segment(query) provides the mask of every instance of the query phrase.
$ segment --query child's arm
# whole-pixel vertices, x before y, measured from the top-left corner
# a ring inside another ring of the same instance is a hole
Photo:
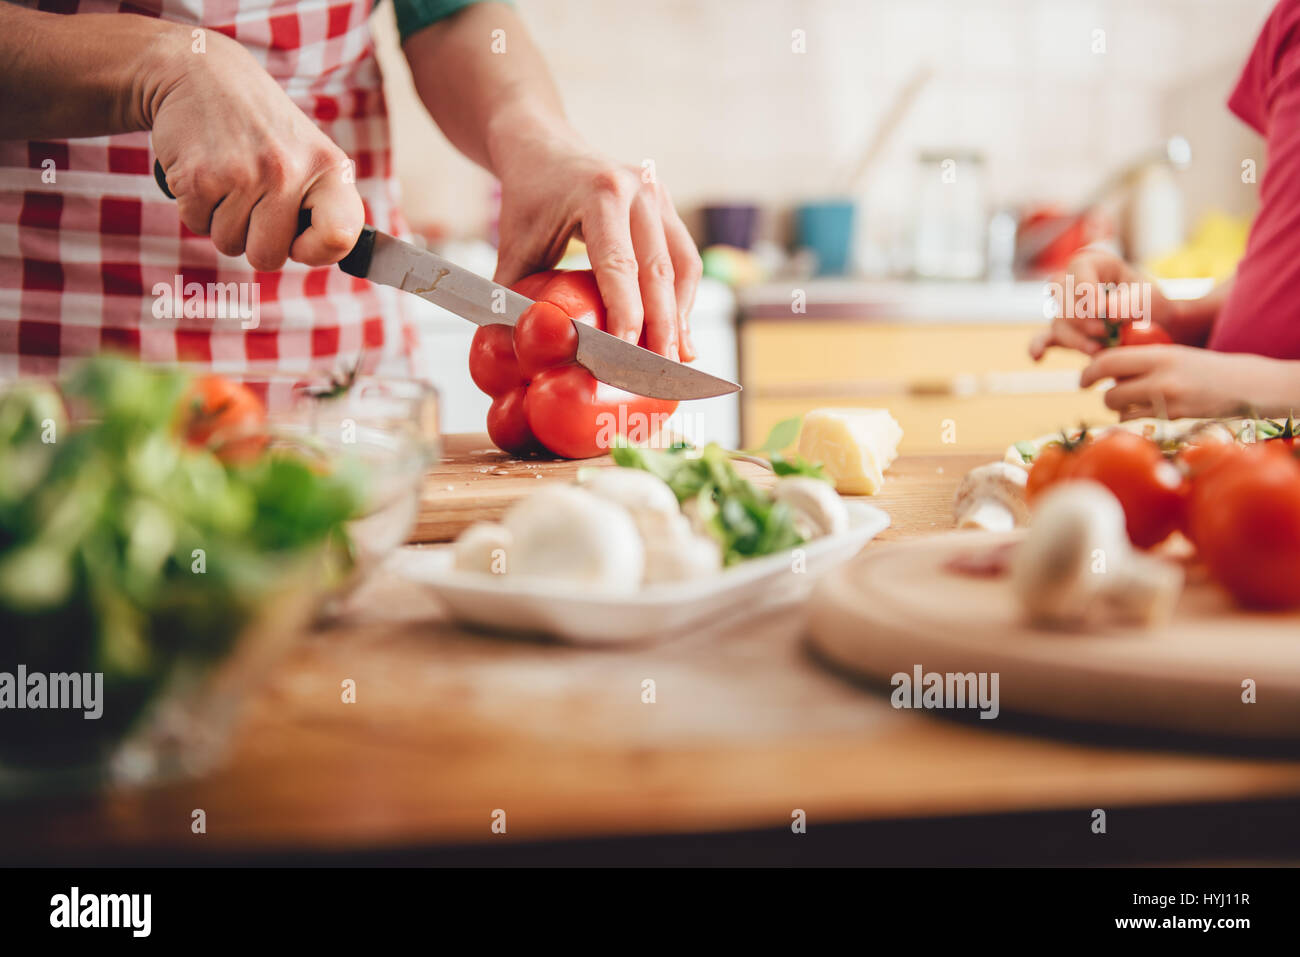
[[[1177,343],[1201,347],[1205,346],[1218,314],[1234,283],[1234,277],[1216,286],[1206,295],[1197,299],[1168,301],[1169,312],[1162,323]]]
[[[1106,405],[1120,413],[1123,419],[1152,416],[1173,418],[1190,417],[1207,418],[1244,415],[1281,417],[1300,409],[1300,360],[1281,360],[1256,355],[1221,353],[1179,345],[1150,345],[1104,350],[1082,373],[1081,386],[1086,387],[1109,377],[1117,382],[1105,395]]]

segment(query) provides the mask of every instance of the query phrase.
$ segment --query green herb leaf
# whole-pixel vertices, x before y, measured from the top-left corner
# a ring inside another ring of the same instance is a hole
[[[782,452],[797,441],[801,429],[802,417],[798,416],[783,420],[775,424],[757,450],[757,454],[769,454]]]

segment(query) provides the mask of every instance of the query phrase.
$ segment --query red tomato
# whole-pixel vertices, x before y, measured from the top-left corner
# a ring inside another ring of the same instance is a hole
[[[1226,458],[1203,477],[1195,495],[1191,515],[1194,537],[1211,577],[1220,583],[1244,606],[1263,608],[1288,608],[1300,605],[1300,465],[1291,454],[1279,454],[1266,443],[1244,449],[1238,455]]]
[[[577,338],[574,321],[604,329],[607,316],[591,271],[570,272],[553,270],[527,277],[515,286],[516,291],[535,300],[512,329],[502,325],[483,326],[476,332],[470,353],[470,373],[477,386],[494,399],[488,417],[488,434],[497,446],[516,455],[545,450],[566,458],[583,458],[604,454],[620,435],[633,442],[647,442],[674,411],[678,403],[634,395],[596,381],[576,360]]]
[[[522,456],[542,451],[542,447],[532,432],[525,414],[525,401],[527,386],[522,385],[495,397],[487,415],[487,430],[490,438],[497,447],[516,456]]]
[[[211,448],[227,464],[245,463],[254,460],[265,448],[269,439],[265,433],[266,410],[262,402],[247,386],[216,375],[197,377],[181,399],[179,428],[189,444]]]
[[[1172,344],[1173,340],[1169,333],[1160,325],[1152,321],[1142,327],[1132,322],[1125,323],[1120,330],[1119,339],[1119,346],[1126,346],[1164,344]]]
[[[1032,464],[1026,486],[1026,497],[1031,503],[1047,488],[1069,477],[1077,457],[1077,453],[1081,447],[1092,440],[1085,431],[1075,440],[1063,435],[1063,441],[1046,445],[1039,451]]]
[[[530,381],[547,368],[574,362],[578,345],[577,332],[569,315],[549,301],[538,301],[521,316],[513,331],[514,354],[518,359],[519,372],[525,381]]]
[[[520,373],[515,355],[513,341],[513,327],[501,324],[494,324],[479,327],[475,334],[469,356],[469,369],[472,380],[481,391],[495,398],[525,384],[525,380]]]
[[[1208,442],[1188,445],[1179,451],[1176,461],[1186,476],[1188,488],[1184,503],[1184,515],[1179,528],[1195,544],[1195,534],[1191,515],[1199,508],[1198,501],[1203,494],[1204,479],[1225,463],[1241,453],[1243,448],[1235,442]]]
[[[1198,443],[1187,445],[1178,452],[1177,461],[1183,468],[1188,478],[1194,482],[1226,460],[1242,452],[1242,447],[1233,441]]]
[[[1163,454],[1156,444],[1136,434],[1124,431],[1115,431],[1104,435],[1078,452],[1069,470],[1069,479],[1097,481],[1108,488],[1119,500],[1124,510],[1129,538],[1137,547],[1148,548],[1161,542],[1181,524],[1186,490],[1180,471]]]

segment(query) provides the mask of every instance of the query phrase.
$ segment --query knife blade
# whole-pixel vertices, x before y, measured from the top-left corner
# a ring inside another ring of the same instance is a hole
[[[478,325],[501,324],[513,326],[533,301],[432,253],[367,226],[372,246],[368,259],[356,249],[338,265],[346,272],[414,294]],[[739,392],[741,385],[705,373],[583,323],[573,322],[578,334],[576,361],[600,381],[632,393],[662,399],[691,400]]]
[[[337,265],[348,274],[414,294],[478,325],[501,324],[512,326],[534,301],[432,253],[366,225],[353,249]],[[740,392],[741,385],[700,371],[585,324],[573,322],[579,336],[575,360],[600,381],[635,394],[670,400],[700,399]],[[173,200],[161,164],[155,159],[154,174],[160,189]],[[299,210],[298,235],[311,226],[310,210]]]

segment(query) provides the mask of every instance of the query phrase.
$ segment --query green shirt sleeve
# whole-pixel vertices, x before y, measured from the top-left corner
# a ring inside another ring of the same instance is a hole
[[[480,0],[394,0],[396,20],[401,40],[405,41],[410,35],[467,7]]]

